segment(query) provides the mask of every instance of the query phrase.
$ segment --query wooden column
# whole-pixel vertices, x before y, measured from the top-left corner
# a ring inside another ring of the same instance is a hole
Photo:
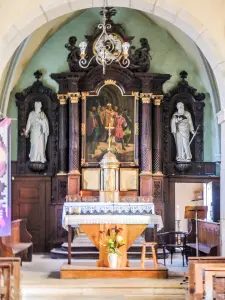
[[[154,127],[153,134],[153,174],[156,175],[162,175],[162,125],[162,116],[161,105],[163,96],[161,95],[154,95],[152,96],[153,104],[153,129]]]
[[[74,93],[69,93],[67,94],[69,99],[69,162],[68,185],[68,194],[70,195],[79,194],[80,190],[80,182],[79,159],[80,146],[79,137],[80,130],[79,121],[79,109],[78,104],[80,96],[80,92],[72,92]]]
[[[140,195],[143,196],[151,196],[152,194],[152,112],[151,93],[141,93],[140,95],[142,102],[142,107],[141,130],[141,163],[140,184]]]
[[[59,154],[58,167],[58,171],[57,175],[63,175],[67,174],[68,170],[68,117],[67,102],[67,98],[65,94],[57,94],[57,98],[58,98],[60,104],[59,109]]]

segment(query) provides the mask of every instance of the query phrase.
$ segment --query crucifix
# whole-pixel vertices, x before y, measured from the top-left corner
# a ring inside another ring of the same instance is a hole
[[[111,119],[109,123],[108,127],[105,127],[106,130],[108,130],[108,151],[110,151],[111,145],[111,130],[115,128],[115,127],[112,126],[113,119],[111,116]]]

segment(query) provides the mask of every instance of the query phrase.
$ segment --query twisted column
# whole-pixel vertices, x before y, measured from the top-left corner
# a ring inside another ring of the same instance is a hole
[[[80,190],[80,181],[79,162],[80,140],[80,136],[79,113],[79,109],[78,105],[80,96],[80,92],[70,92],[72,93],[67,93],[67,94],[69,101],[69,162],[68,185],[68,194],[72,195],[79,194]]]
[[[140,95],[142,102],[142,112],[141,133],[141,174],[147,174],[151,175],[152,173],[152,134],[151,136],[152,128],[152,118],[151,120],[152,112],[151,93],[141,93]]]
[[[162,116],[161,105],[163,97],[162,95],[152,95],[153,104],[153,125],[154,123],[153,129],[154,127],[153,134],[153,171],[154,175],[162,175]]]
[[[68,168],[68,161],[67,157],[68,153],[68,120],[67,99],[65,94],[57,94],[57,98],[58,98],[60,104],[59,109],[59,148],[58,169],[58,175],[62,175],[67,174]]]
[[[140,195],[143,196],[147,196],[151,197],[152,195],[152,112],[151,93],[142,93],[141,92],[140,97],[142,101],[142,110],[141,133],[141,162],[140,185]]]
[[[79,153],[80,149],[79,136],[80,131],[79,128],[79,111],[78,104],[80,96],[80,92],[77,92],[73,93],[68,93],[69,105],[69,173],[72,174],[80,174],[79,169]]]

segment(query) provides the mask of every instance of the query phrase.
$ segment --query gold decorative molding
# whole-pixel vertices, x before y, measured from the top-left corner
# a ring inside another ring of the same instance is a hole
[[[136,122],[135,125],[135,129],[134,132],[135,130],[135,135],[139,135],[139,123]]]
[[[81,165],[85,165],[86,163],[84,158],[82,158],[81,161]]]
[[[163,176],[165,175],[160,171],[156,171],[158,172],[154,172],[153,175],[154,176],[164,177]]]
[[[154,105],[160,105],[163,99],[163,95],[152,95],[152,98]]]
[[[138,175],[141,176],[152,176],[153,175],[152,172],[148,171],[140,171],[142,172]]]
[[[82,136],[85,136],[85,132],[86,128],[85,123],[81,123],[81,132]]]
[[[79,171],[80,170],[72,170],[67,174],[70,175],[81,175]]]
[[[141,99],[143,104],[147,103],[148,105],[151,101],[152,93],[141,93],[140,96]]]
[[[71,103],[78,103],[79,102],[80,94],[79,92],[74,92],[72,93],[67,93],[68,98],[69,98]]]
[[[57,98],[59,101],[60,105],[65,105],[67,102],[66,94],[57,94]]]
[[[106,80],[104,81],[104,85],[116,85],[116,81],[111,79]]]
[[[86,101],[87,96],[89,96],[89,92],[82,92],[82,100],[85,101]]]
[[[136,101],[139,100],[139,92],[133,92],[132,90],[132,97],[133,95]]]

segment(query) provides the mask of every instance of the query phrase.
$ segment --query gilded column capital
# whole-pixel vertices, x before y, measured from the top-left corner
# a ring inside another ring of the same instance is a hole
[[[57,98],[59,101],[60,105],[65,105],[67,103],[67,99],[66,94],[57,94]]]
[[[79,102],[80,94],[79,92],[69,92],[71,93],[67,93],[68,98],[69,98],[71,103],[78,103]]]
[[[81,97],[83,101],[86,101],[87,96],[89,95],[89,92],[82,92],[82,97]]]
[[[158,106],[162,103],[163,97],[163,95],[154,95],[153,93],[152,98],[154,105],[158,105]]]
[[[140,93],[140,97],[142,101],[143,104],[147,103],[148,105],[151,101],[152,93]]]

